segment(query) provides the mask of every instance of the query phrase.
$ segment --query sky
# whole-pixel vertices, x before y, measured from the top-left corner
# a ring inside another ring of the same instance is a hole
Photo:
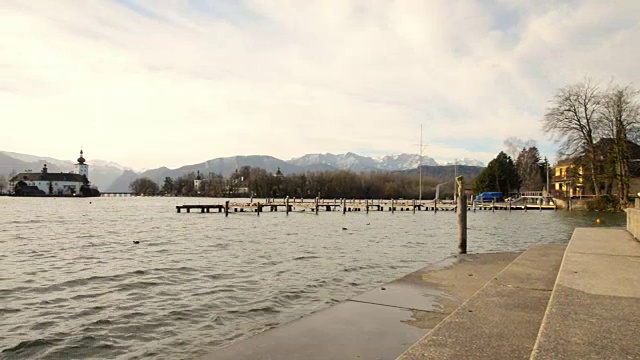
[[[602,83],[640,84],[640,0],[536,0],[399,0],[395,1],[309,0],[180,0],[44,1],[2,0],[0,14],[0,150],[74,160],[81,146],[87,159],[105,159],[135,168],[176,167],[225,156],[261,154],[288,159],[308,153],[341,153],[349,151],[371,156],[419,152],[421,124],[423,128],[424,154],[443,162],[466,157],[488,162],[503,148],[503,141],[512,136],[536,141],[543,156],[555,157],[556,147],[541,130],[541,119],[555,90],[588,77]]]

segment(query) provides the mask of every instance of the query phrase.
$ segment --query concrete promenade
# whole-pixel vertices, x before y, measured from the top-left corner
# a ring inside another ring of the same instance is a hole
[[[640,243],[623,229],[577,228],[574,233],[565,255],[564,259],[531,359],[640,359]]]
[[[554,244],[534,245],[523,253],[478,254],[453,257],[358,296],[343,303],[213,352],[206,359],[520,359],[640,359],[640,244],[627,230],[611,228],[577,228],[567,246]]]

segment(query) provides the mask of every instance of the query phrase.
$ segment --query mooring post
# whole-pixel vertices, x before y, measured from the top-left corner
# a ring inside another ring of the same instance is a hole
[[[225,213],[225,217],[228,217],[229,211],[229,200],[228,200],[226,201],[225,202],[225,209],[224,207]]]
[[[510,213],[511,211],[511,201],[508,201],[507,204],[507,208]]]
[[[343,215],[346,214],[347,209],[346,208],[346,198],[344,198],[340,201],[342,202],[341,208],[342,206],[342,211]]]
[[[367,215],[369,212],[369,204],[368,199],[365,199],[366,213]]]
[[[286,215],[288,215],[290,210],[289,200],[289,196],[288,195],[285,199],[285,207]]]
[[[438,210],[437,205],[438,199],[434,199],[434,213],[437,213]]]
[[[414,198],[412,201],[413,212],[415,215],[416,207],[416,201]]]
[[[495,205],[496,201],[495,196],[492,200],[492,212],[495,212]]]
[[[178,213],[182,212],[181,211],[181,208],[178,206],[176,206],[177,212]]]
[[[475,199],[475,197],[472,201],[472,206],[474,214],[476,211],[477,203]]]
[[[541,213],[542,209],[542,205],[543,201],[541,197],[539,200],[539,210]]]
[[[257,207],[256,212],[257,210],[257,216],[260,216],[261,209],[261,205],[260,202],[257,202]]]
[[[464,184],[464,180],[463,176],[457,176],[456,181],[458,186],[456,191],[458,192],[457,197],[458,204],[457,205],[458,224],[459,230],[459,249],[458,247],[459,254],[467,254],[467,208],[465,205]]]
[[[315,214],[318,215],[319,207],[319,197],[316,197],[315,202]]]
[[[391,199],[391,210],[393,214],[395,212],[394,199]]]

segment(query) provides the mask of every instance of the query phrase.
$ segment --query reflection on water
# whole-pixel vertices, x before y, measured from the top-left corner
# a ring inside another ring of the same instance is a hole
[[[329,306],[455,253],[457,246],[456,215],[452,212],[412,212],[331,213],[264,213],[259,217],[249,213],[231,213],[228,219],[220,214],[176,214],[175,205],[216,201],[205,199],[164,198],[33,199],[0,197],[0,343],[0,358],[167,358],[192,358],[240,338],[246,337]],[[576,226],[596,226],[596,217],[601,219],[600,226],[624,226],[624,214],[536,211],[469,213],[468,252],[522,251],[534,243],[564,243]]]

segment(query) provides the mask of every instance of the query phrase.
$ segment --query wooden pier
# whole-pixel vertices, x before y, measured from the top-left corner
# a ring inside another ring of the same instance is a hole
[[[259,216],[263,212],[284,212],[288,214],[292,212],[310,212],[315,213],[341,211],[344,215],[348,212],[356,212],[385,211],[393,213],[397,211],[403,212],[430,211],[434,212],[443,211],[456,211],[456,205],[453,201],[429,200],[423,200],[365,199],[286,199],[263,199],[263,201],[243,202],[237,202],[225,201],[225,203],[196,205],[187,204],[176,206],[176,212],[181,213],[184,209],[188,214],[192,211],[203,213],[209,213],[214,212],[223,213],[227,216],[231,213],[255,213]],[[530,211],[557,210],[557,205],[529,204],[521,204],[515,205],[508,202],[477,202],[467,202],[467,211]]]

